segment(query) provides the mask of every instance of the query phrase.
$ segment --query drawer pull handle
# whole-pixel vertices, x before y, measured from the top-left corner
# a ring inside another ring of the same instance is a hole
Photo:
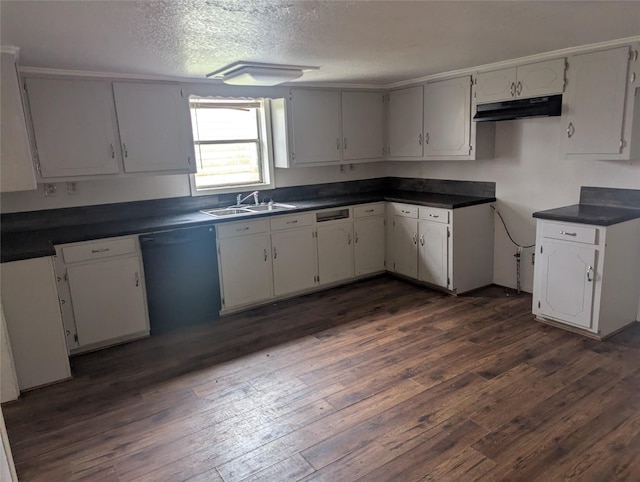
[[[357,231],[354,236],[354,243],[357,244],[359,239]]]
[[[290,220],[292,221],[287,221],[286,224],[294,224],[298,223],[298,220]]]
[[[433,218],[439,218],[439,216],[440,215],[436,214],[435,215],[430,213],[429,216]]]
[[[265,247],[264,252],[264,260],[266,263],[268,256],[267,250]]]
[[[367,209],[366,208],[365,213],[369,213],[374,212],[374,209]]]
[[[274,260],[277,259],[277,249],[275,246],[273,249],[273,258]]]
[[[576,232],[572,232],[560,231],[560,234],[563,235],[570,236],[574,237],[578,235],[577,234]]]
[[[348,233],[348,245],[351,245],[352,237],[350,233]]]
[[[411,213],[411,211],[405,210],[401,210],[402,213],[409,214]]]
[[[593,267],[589,265],[587,268],[586,273],[588,283],[593,281]]]
[[[420,243],[423,247],[425,244],[425,240],[424,235],[421,235],[420,238]]]
[[[101,248],[97,249],[93,249],[92,248],[91,253],[102,253],[110,251],[110,249],[108,248]]]
[[[138,287],[139,287],[140,283],[140,276],[138,272],[135,272],[135,286]]]
[[[250,229],[249,228],[248,226],[244,226],[246,227],[238,228],[237,227],[236,232],[246,231]]]
[[[417,233],[413,233],[412,238],[414,244],[417,244]]]

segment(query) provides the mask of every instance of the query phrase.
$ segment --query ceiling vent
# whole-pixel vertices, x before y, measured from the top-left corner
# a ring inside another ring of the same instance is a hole
[[[304,71],[317,70],[320,68],[312,66],[289,65],[239,61],[205,75],[208,78],[212,78],[221,79],[225,84],[247,86],[273,86],[294,80],[299,78],[303,75]]]

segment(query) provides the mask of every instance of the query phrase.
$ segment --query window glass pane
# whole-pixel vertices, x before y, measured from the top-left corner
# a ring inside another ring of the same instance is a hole
[[[260,163],[259,148],[258,142],[248,142],[246,143],[212,144],[201,144],[196,146],[197,173],[195,177],[197,187],[208,187],[217,186],[250,184],[262,182],[262,175]]]
[[[239,104],[235,107],[227,101],[223,107],[208,107],[217,105],[211,102],[196,101],[192,103],[192,123],[196,140],[206,141],[258,139],[257,109],[254,104]]]

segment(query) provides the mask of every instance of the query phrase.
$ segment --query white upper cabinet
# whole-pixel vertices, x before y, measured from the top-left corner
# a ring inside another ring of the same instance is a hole
[[[32,117],[40,169],[42,178],[54,178],[119,173],[119,167],[115,116],[110,82],[104,81],[28,78],[26,82],[30,109]]]
[[[275,167],[288,167],[318,165],[329,165],[341,162],[362,162],[384,160],[385,106],[383,93],[375,91],[348,91],[312,89],[292,89],[288,99],[272,99],[271,104],[271,115],[275,163]]]
[[[470,152],[471,109],[471,76],[467,76],[454,79],[426,84],[424,88],[424,157],[455,156],[468,156]]]
[[[385,113],[384,94],[377,92],[366,92],[344,91],[342,95],[342,122],[343,148],[342,157],[343,161],[383,159],[384,155],[385,135]]]
[[[476,103],[484,103],[556,94],[562,94],[564,87],[564,80],[565,60],[561,58],[548,61],[522,65],[515,67],[487,72],[478,73],[476,80]]]
[[[187,130],[190,124],[188,106],[182,97],[180,86],[167,84],[131,83],[115,82],[113,86],[125,172],[187,170],[191,161],[190,152],[190,137]]]
[[[36,189],[36,178],[26,126],[26,122],[24,110],[16,68],[14,54],[2,52],[1,56],[0,83],[1,98],[0,103],[1,107],[0,111],[1,119],[0,124],[2,141],[0,145],[0,170],[2,174],[0,178],[0,192],[23,191]]]
[[[567,158],[596,159],[629,159],[634,157],[631,147],[637,148],[637,139],[640,135],[637,125],[640,120],[638,113],[639,108],[635,98],[633,80],[638,86],[637,78],[640,73],[639,63],[636,57],[630,64],[629,47],[625,46],[608,50],[572,56],[568,61],[568,82],[563,104],[564,153]],[[635,120],[636,127],[631,129]]]
[[[291,95],[292,135],[292,154],[295,164],[339,162],[341,157],[341,149],[342,145],[340,120],[341,116],[340,95],[338,91],[293,89]]]
[[[423,155],[423,86],[417,86],[390,92],[388,113],[389,123],[389,156],[393,158],[421,159]]]

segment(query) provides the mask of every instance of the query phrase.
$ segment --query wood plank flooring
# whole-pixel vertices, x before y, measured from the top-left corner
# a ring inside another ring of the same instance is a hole
[[[530,312],[531,296],[492,286],[466,296],[449,296],[385,276],[237,314],[217,322],[73,358],[73,380],[27,393],[3,409],[20,480],[162,481],[429,480],[439,481],[492,480],[640,480],[640,326],[634,326],[603,343],[535,322]]]

